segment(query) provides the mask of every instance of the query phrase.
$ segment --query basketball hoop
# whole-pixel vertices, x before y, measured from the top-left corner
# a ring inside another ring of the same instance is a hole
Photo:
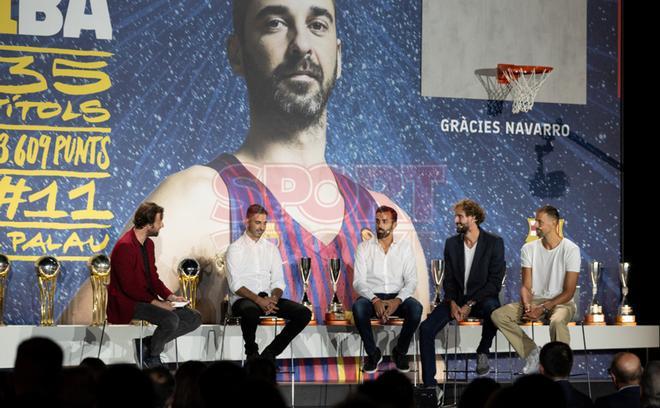
[[[498,64],[497,69],[498,83],[508,84],[511,86],[512,100],[513,100],[512,109],[512,113],[527,112],[532,109],[536,97],[541,87],[548,77],[553,68],[546,66],[527,66],[508,64]]]
[[[479,81],[487,92],[488,98],[487,110],[489,115],[494,116],[501,114],[503,105],[503,102],[511,91],[511,85],[507,82],[501,82],[498,78],[498,70],[495,68],[491,68],[487,69],[481,69],[475,70],[475,74]]]

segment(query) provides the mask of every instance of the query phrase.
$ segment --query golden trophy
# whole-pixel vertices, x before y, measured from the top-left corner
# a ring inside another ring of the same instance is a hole
[[[4,318],[3,320],[4,312],[4,296],[6,283],[10,269],[11,269],[11,263],[8,257],[4,254],[0,254],[0,326],[4,326]]]
[[[341,259],[333,258],[329,260],[330,276],[333,287],[333,295],[331,303],[329,304],[325,319],[326,325],[343,325],[347,324],[346,316],[344,307],[338,298],[337,291],[337,286],[341,272]]]
[[[312,317],[310,321],[309,325],[316,325],[316,321],[314,315],[314,309],[312,304],[309,299],[307,291],[309,287],[309,281],[311,269],[311,258],[307,257],[301,257],[299,264],[299,269],[303,283],[303,296],[301,302],[301,304],[309,309],[312,313]]]
[[[431,305],[431,312],[436,307],[442,303],[441,291],[444,278],[445,269],[445,265],[444,260],[440,259],[432,259],[431,262],[432,277],[433,277],[435,285],[435,291],[436,293],[435,298]]]
[[[35,261],[35,267],[38,279],[40,294],[40,312],[41,318],[40,325],[45,326],[54,326],[54,301],[57,277],[61,266],[58,260],[52,256],[42,256]]]
[[[628,290],[629,273],[630,263],[624,262],[619,264],[619,277],[621,285],[622,299],[616,318],[616,324],[626,326],[635,326],[637,323],[632,307],[629,305],[627,300]]]
[[[589,270],[592,283],[592,300],[587,314],[584,319],[584,325],[605,325],[605,317],[603,313],[603,309],[596,299],[598,290],[598,286],[602,272],[601,265],[598,261],[591,261],[589,264]]]
[[[103,324],[106,319],[107,295],[107,286],[110,280],[110,273],[111,267],[110,258],[104,254],[98,254],[90,257],[88,261],[88,267],[90,271],[90,277],[93,293],[92,325],[98,326]]]
[[[190,303],[191,308],[196,309],[196,300],[197,288],[199,281],[201,267],[197,260],[192,258],[185,258],[179,263],[177,268],[181,289],[182,296],[186,298]]]

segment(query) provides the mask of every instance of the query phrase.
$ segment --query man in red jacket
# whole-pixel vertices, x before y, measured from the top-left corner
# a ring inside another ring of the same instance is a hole
[[[143,342],[144,366],[151,367],[162,365],[160,355],[166,343],[199,327],[201,323],[201,316],[197,311],[187,307],[177,307],[171,302],[186,302],[185,298],[173,294],[163,283],[158,276],[155,264],[154,243],[149,237],[156,237],[163,226],[163,208],[152,202],[147,202],[140,205],[134,216],[134,228],[126,232],[116,243],[111,254],[111,278],[108,290],[107,318],[109,323],[126,324],[134,319],[147,321],[157,326],[152,336],[144,337]],[[136,338],[136,348],[140,341]]]

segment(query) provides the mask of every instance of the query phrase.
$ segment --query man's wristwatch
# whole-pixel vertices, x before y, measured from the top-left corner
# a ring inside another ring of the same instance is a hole
[[[472,308],[476,303],[476,301],[475,301],[471,300],[473,301],[468,301],[467,304],[468,307]]]
[[[541,306],[543,308],[543,312],[545,313],[549,313],[551,311],[547,308],[546,307],[544,303],[542,303]]]

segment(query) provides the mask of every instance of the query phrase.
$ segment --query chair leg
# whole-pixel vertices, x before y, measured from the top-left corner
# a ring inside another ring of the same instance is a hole
[[[107,323],[107,319],[105,319],[103,324],[102,331],[100,339],[99,347],[98,349],[97,358],[100,359],[101,351],[104,338],[104,335]]]
[[[585,359],[585,368],[586,370],[588,387],[589,397],[592,398],[592,393],[590,377],[589,364],[588,354],[586,342],[586,337],[585,333],[584,322],[582,322],[581,325],[582,334]]]
[[[363,383],[364,378],[363,377],[362,367],[364,356],[364,344],[361,338],[360,339],[360,347],[359,360],[358,365],[359,363],[358,372],[358,382],[359,384]]]
[[[442,392],[443,394],[442,399],[442,403],[444,407],[444,399],[446,396],[446,386],[449,379],[449,368],[448,351],[449,329],[449,325],[446,325],[444,329],[445,331],[445,355],[444,359],[445,369],[445,378],[443,382]]]
[[[223,324],[223,329],[221,343],[220,360],[223,360],[224,353],[225,337],[227,328],[227,324],[228,320],[226,317]]]
[[[178,338],[175,338],[175,362],[177,370],[179,368],[178,351]]]
[[[417,377],[418,373],[417,354],[417,344],[416,333],[417,332],[413,333],[413,363],[414,367],[413,384],[416,388],[418,381]]]
[[[458,340],[458,334],[459,326],[457,322],[456,322],[455,326],[454,335],[454,362],[456,367],[458,360],[457,346]],[[453,405],[456,406],[457,404],[457,373],[455,370],[454,375],[453,382],[454,392]]]
[[[497,334],[496,332],[495,339],[495,354],[494,358],[495,362],[495,380],[497,383],[498,379],[498,345]]]
[[[141,320],[140,323],[140,342],[139,340],[140,346],[139,355],[140,357],[139,366],[142,371],[143,367],[143,336],[144,320]]]
[[[295,377],[296,369],[295,371],[294,356],[294,352],[293,345],[292,343],[288,346],[290,346],[291,352],[291,369],[290,367],[291,375],[291,400],[292,408],[295,407],[295,384],[296,380]]]
[[[508,354],[510,365],[510,380],[513,384],[514,372],[513,368],[513,364],[512,349],[511,344],[507,339],[508,347]]]

